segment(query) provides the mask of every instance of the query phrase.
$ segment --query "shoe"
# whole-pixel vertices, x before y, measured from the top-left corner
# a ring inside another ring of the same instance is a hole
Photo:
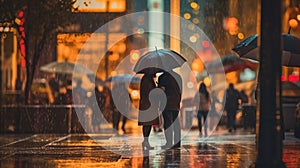
[[[124,132],[126,135],[126,131],[124,127],[122,127],[123,134]]]
[[[154,148],[155,147],[151,147],[149,143],[150,142],[144,141],[143,140],[142,145],[143,150],[153,150]]]
[[[180,148],[181,146],[181,142],[176,143],[173,147],[174,148]]]

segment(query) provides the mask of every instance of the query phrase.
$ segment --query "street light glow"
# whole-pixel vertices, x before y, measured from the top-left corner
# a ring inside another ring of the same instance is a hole
[[[193,2],[189,5],[194,9],[199,9],[199,5],[195,2]]]
[[[298,21],[296,19],[292,19],[290,20],[289,21],[289,25],[294,28],[298,26]]]
[[[189,18],[190,20],[191,16],[189,13],[185,13],[184,16],[184,18],[188,20]]]

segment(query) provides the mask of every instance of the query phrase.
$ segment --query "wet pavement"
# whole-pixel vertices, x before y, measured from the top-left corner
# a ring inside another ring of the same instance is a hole
[[[141,133],[137,130],[131,129],[128,134],[116,134],[108,129],[97,134],[21,134],[2,134],[0,138],[0,168],[39,167],[47,168],[54,167],[133,167],[135,168],[146,167],[207,167],[219,168],[226,167],[250,167],[255,164],[256,156],[256,152],[255,135],[252,131],[240,129],[230,134],[227,130],[221,128],[216,131],[209,137],[199,137],[197,130],[182,130],[183,138],[181,148],[165,150],[162,150],[160,146],[164,145],[165,141],[162,132],[152,132],[150,136],[150,145],[155,146],[154,150],[143,152],[141,147],[142,137]],[[300,168],[300,139],[295,138],[292,132],[288,132],[284,141],[283,154],[283,160],[288,168]]]

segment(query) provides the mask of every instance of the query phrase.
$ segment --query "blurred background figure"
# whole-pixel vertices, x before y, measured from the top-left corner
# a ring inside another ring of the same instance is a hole
[[[115,96],[111,96],[111,104],[113,123],[113,127],[117,132],[119,129],[119,123],[122,116],[122,124],[121,128],[124,134],[125,132],[126,134],[126,128],[125,130],[127,119],[126,115],[127,116],[129,112],[132,108],[132,101],[130,95],[126,86],[124,82],[118,82],[117,84],[116,82],[112,88],[112,95],[116,95]]]
[[[204,128],[204,135],[207,136],[207,121],[206,121],[208,113],[210,109],[211,104],[210,95],[205,84],[203,83],[201,83],[199,87],[198,94],[197,92],[194,99],[194,103],[198,105],[197,117],[198,121],[199,136],[201,137],[202,135],[202,120],[203,118]]]
[[[243,105],[244,104],[248,104],[249,100],[248,101],[248,96],[243,89],[242,91],[241,89],[240,95],[241,103],[239,103]]]
[[[103,119],[103,114],[105,107],[105,95],[103,91],[103,86],[96,86],[95,89],[95,96],[96,102],[93,100],[89,101],[91,104],[92,112],[93,110],[92,119],[93,130],[96,134],[97,133],[100,131],[100,126],[101,122]],[[91,97],[93,97],[92,95]]]
[[[236,130],[236,115],[239,105],[240,94],[238,90],[235,89],[233,83],[231,83],[230,82],[229,87],[226,91],[226,97],[225,108],[227,115],[228,132],[232,132],[232,129]]]
[[[50,76],[49,80],[49,84],[55,100],[58,98],[59,92],[59,88],[60,90],[58,79],[55,73],[52,73]]]

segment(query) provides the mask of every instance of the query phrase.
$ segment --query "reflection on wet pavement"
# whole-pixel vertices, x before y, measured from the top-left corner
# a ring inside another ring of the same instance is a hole
[[[142,167],[188,167],[196,168],[201,167],[249,167],[255,163],[256,157],[255,135],[243,132],[237,134],[219,133],[206,138],[198,138],[196,131],[189,131],[182,141],[182,147],[178,148],[162,151],[160,145],[164,144],[162,133],[153,133],[151,143],[155,146],[155,150],[145,151],[141,151],[141,146],[142,136],[135,134],[130,136],[110,134],[109,133],[101,134],[47,134],[25,135],[16,135],[10,134],[0,136],[0,167],[18,168],[19,167],[45,167],[43,168],[57,167],[133,167],[137,168]],[[296,168],[300,167],[300,140],[293,137],[293,134],[289,133],[284,143],[283,154],[283,160],[288,168]]]

